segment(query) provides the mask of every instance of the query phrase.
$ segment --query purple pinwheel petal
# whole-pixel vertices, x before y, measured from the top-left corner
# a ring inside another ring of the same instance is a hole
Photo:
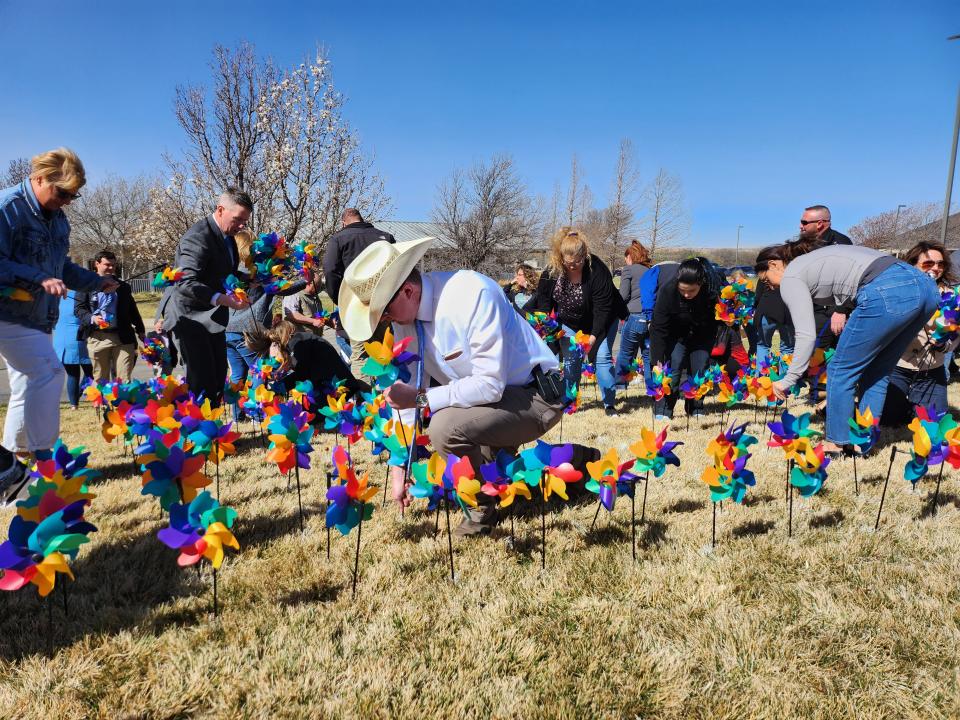
[[[32,559],[33,554],[29,550],[24,547],[17,547],[10,540],[0,544],[0,569],[19,570],[25,569],[34,563]]]
[[[327,490],[326,498],[335,505],[341,505],[349,502],[349,496],[345,485],[334,485]]]
[[[606,510],[612,512],[615,506],[616,494],[616,488],[605,483],[600,484],[599,497],[600,501]]]
[[[201,536],[199,531],[192,529],[188,532],[183,532],[172,527],[166,527],[157,532],[157,536],[159,540],[172,549],[179,549],[185,546],[194,544]]]

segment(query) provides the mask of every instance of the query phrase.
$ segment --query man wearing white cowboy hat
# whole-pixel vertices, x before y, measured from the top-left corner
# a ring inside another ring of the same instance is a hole
[[[493,459],[498,449],[514,452],[518,446],[540,437],[561,419],[564,403],[562,384],[555,376],[558,361],[537,334],[511,306],[497,282],[475,271],[418,273],[416,266],[435,238],[392,244],[378,241],[364,250],[347,268],[338,298],[342,322],[351,338],[369,338],[381,320],[392,321],[397,339],[416,337],[414,349],[424,360],[413,377],[420,376],[418,384],[396,383],[384,392],[391,407],[406,412],[418,407],[430,409],[429,437],[437,453],[469,457],[475,468]],[[491,505],[472,512],[457,531],[460,536],[488,532],[496,520],[495,506]],[[393,498],[404,506],[409,503],[402,468],[392,467]]]

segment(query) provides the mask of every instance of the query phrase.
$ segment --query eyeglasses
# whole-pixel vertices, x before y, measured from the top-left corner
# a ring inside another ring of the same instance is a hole
[[[937,267],[941,268],[945,267],[945,261],[937,261],[927,260],[929,261],[924,261],[919,264],[920,268],[924,270],[928,270]]]
[[[583,265],[586,259],[582,257],[572,260],[563,260],[564,267],[571,268],[577,267]]]
[[[54,189],[58,198],[63,201],[73,201],[79,199],[82,195],[79,193],[72,193],[58,186],[54,186]]]

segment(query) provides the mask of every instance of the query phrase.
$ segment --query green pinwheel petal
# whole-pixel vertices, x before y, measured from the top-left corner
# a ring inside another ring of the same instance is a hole
[[[82,545],[90,541],[88,537],[81,534],[74,533],[59,535],[54,538],[46,545],[44,553],[45,556],[55,552],[71,553],[75,551]]]
[[[591,479],[584,485],[585,489],[595,494],[599,494],[600,490],[600,485],[595,479]]]

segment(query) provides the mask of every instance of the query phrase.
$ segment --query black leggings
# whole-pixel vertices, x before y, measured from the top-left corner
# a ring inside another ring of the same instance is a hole
[[[88,364],[72,364],[62,363],[67,374],[66,385],[68,401],[75,409],[79,405],[81,378],[81,368],[84,378],[92,378],[92,365]]]

